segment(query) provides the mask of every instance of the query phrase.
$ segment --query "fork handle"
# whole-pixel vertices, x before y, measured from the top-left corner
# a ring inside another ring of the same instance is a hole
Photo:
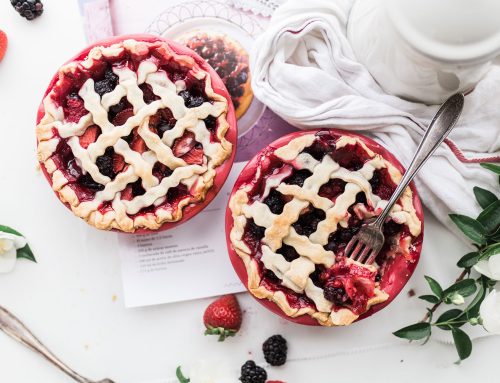
[[[6,309],[0,306],[0,330],[1,330],[14,339],[41,355],[50,362],[68,375],[76,381],[80,383],[91,383],[93,382],[79,375],[62,362],[43,345],[21,321]]]
[[[454,127],[462,111],[464,103],[464,95],[461,93],[457,93],[446,100],[439,109],[429,126],[417,149],[412,161],[399,184],[382,212],[377,218],[373,225],[380,229],[384,223],[386,218],[393,206],[399,199],[408,185],[426,161],[432,155]]]

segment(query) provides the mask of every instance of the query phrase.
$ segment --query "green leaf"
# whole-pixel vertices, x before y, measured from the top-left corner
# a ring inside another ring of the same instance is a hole
[[[483,225],[479,222],[470,217],[462,215],[456,214],[450,214],[449,216],[450,218],[464,234],[476,243],[482,246],[486,241],[485,237],[486,233],[486,230]]]
[[[27,244],[22,248],[17,250],[17,258],[24,258],[34,262],[36,262],[36,260],[32,251],[29,245]],[[7,226],[1,225],[0,226],[0,232],[3,232],[13,234],[19,236],[24,237],[21,233]]]
[[[478,222],[480,222],[488,233],[492,233],[496,231],[500,225],[500,200],[497,200],[481,212],[477,219]]]
[[[458,309],[452,309],[445,312],[439,317],[435,323],[440,329],[445,330],[450,330],[450,326],[458,326],[455,324],[446,324],[446,323],[458,318],[462,313],[462,310]]]
[[[493,172],[500,175],[500,165],[498,165],[490,163],[481,163],[480,166]]]
[[[189,383],[190,381],[191,380],[185,377],[184,376],[181,370],[181,366],[178,366],[176,370],[176,375],[180,383]]]
[[[481,282],[480,284],[479,282],[479,288],[477,293],[473,300],[472,300],[464,311],[466,317],[468,318],[477,317],[479,314],[480,306],[486,295],[487,290],[485,286],[486,286],[487,280],[486,282],[486,277],[482,277]]]
[[[428,302],[435,304],[439,302],[440,300],[439,298],[434,295],[423,295],[418,298]]]
[[[418,340],[423,339],[427,337],[431,334],[431,325],[426,322],[421,322],[403,328],[393,333],[395,336],[406,339],[411,340]]]
[[[487,235],[489,241],[496,242],[500,242],[500,226],[494,233],[490,234]]]
[[[472,343],[470,337],[462,330],[457,328],[453,328],[452,333],[456,349],[459,356],[460,360],[463,360],[469,357],[472,351]]]
[[[485,189],[476,186],[473,189],[476,199],[479,205],[484,209],[490,205],[491,204],[498,200],[498,199],[495,194]]]
[[[469,279],[464,279],[454,284],[445,290],[444,289],[443,296],[448,299],[456,293],[457,293],[465,297],[469,296],[475,293],[477,289],[476,282],[474,279],[468,278]]]
[[[484,260],[490,258],[490,257],[495,255],[500,254],[500,243],[496,243],[494,244],[489,246],[484,249],[481,254],[479,259],[482,260]]]
[[[430,287],[432,291],[438,298],[442,298],[443,290],[439,283],[435,280],[432,278],[428,276],[424,276]]]
[[[477,252],[470,252],[462,257],[457,263],[457,266],[461,268],[469,268],[475,265],[479,260],[479,253]]]

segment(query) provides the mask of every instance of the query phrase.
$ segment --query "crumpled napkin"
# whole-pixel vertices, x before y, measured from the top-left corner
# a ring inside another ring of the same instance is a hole
[[[407,101],[384,92],[364,66],[358,63],[346,36],[346,29],[353,0],[289,0],[274,13],[268,29],[256,42],[251,56],[252,86],[256,96],[276,113],[291,124],[303,129],[323,127],[335,127],[367,133],[391,151],[405,166],[409,164],[420,140],[438,107]],[[498,177],[478,166],[477,161],[500,162],[500,66],[493,66],[486,76],[466,98],[465,107],[461,118],[447,140],[420,171],[416,179],[417,187],[424,203],[437,217],[441,222],[451,225],[447,215],[452,212],[475,216],[480,212],[472,190],[475,185],[492,190],[498,187]]]

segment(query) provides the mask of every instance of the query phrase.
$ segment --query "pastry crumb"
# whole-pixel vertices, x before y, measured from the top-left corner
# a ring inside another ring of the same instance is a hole
[[[117,295],[115,294],[113,294],[111,299],[112,299],[113,302],[116,302],[117,300]]]
[[[416,294],[414,290],[415,289],[410,289],[408,292],[408,296],[411,297],[415,296]]]

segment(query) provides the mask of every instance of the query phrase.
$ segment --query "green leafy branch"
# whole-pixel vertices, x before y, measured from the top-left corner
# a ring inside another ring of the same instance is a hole
[[[421,321],[401,329],[393,333],[395,336],[410,340],[423,340],[424,345],[430,338],[434,328],[446,331],[451,331],[455,346],[460,360],[468,358],[472,351],[472,342],[468,334],[461,327],[465,325],[476,325],[481,324],[480,307],[488,292],[493,289],[497,281],[491,279],[483,275],[477,278],[471,278],[471,268],[480,261],[489,259],[493,255],[500,254],[500,201],[494,192],[475,186],[473,190],[477,201],[483,210],[477,218],[456,214],[450,214],[450,218],[455,224],[473,243],[476,250],[466,254],[457,262],[457,266],[463,270],[453,284],[445,289],[432,277],[424,276],[432,293],[420,296],[419,298],[434,305],[427,309],[427,313]],[[500,165],[492,164],[481,164],[482,167],[500,175]],[[435,312],[442,304],[456,306],[442,313],[435,319]],[[465,303],[467,297],[469,302]]]

